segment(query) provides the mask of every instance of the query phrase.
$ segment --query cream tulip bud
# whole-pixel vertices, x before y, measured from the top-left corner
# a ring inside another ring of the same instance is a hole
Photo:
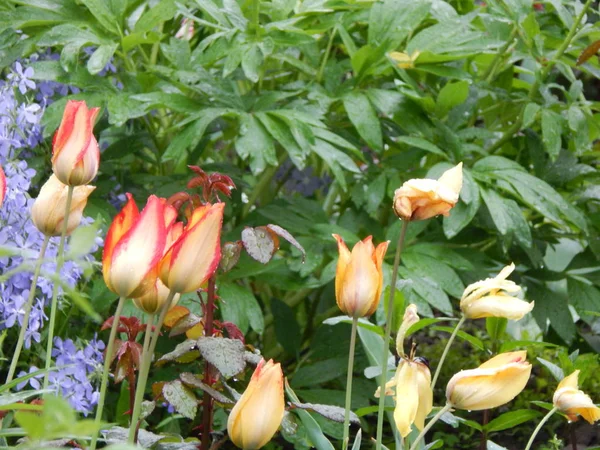
[[[269,442],[279,427],[283,418],[285,406],[283,384],[283,374],[279,363],[275,364],[271,359],[266,363],[261,359],[245,391],[230,412],[227,423],[228,434],[231,440],[236,446],[245,450],[253,450],[261,448]]]
[[[458,165],[444,172],[438,180],[426,179],[412,179],[405,182],[400,188],[395,191],[393,207],[396,214],[403,220],[410,221],[423,220],[440,215],[448,216],[450,211],[458,201],[463,179],[462,170],[462,162]]]
[[[521,291],[521,287],[506,278],[515,270],[514,263],[502,269],[496,277],[477,282],[466,287],[460,302],[460,307],[465,317],[473,319],[489,317],[506,318],[512,320],[519,320],[533,309],[534,302],[529,303],[509,294],[515,294]]]
[[[579,414],[588,422],[592,424],[600,419],[600,408],[595,405],[589,396],[582,391],[578,389],[578,378],[580,371],[576,370],[570,375],[564,378],[559,384],[553,396],[553,405],[566,415],[570,421],[576,421]]]
[[[161,282],[159,278],[156,278],[156,282],[154,286],[147,291],[144,295],[133,299],[134,304],[141,310],[151,315],[160,312],[162,308],[169,296],[170,290]],[[170,308],[176,305],[180,298],[180,294],[175,294],[171,302]]]
[[[532,367],[526,360],[526,351],[519,351],[500,354],[481,365],[477,369],[463,370],[453,376],[447,386],[446,397],[453,408],[468,410],[483,410],[497,407],[509,402],[517,396],[525,387],[529,379]]]
[[[50,177],[42,187],[32,207],[31,213],[33,222],[37,229],[47,236],[61,236],[65,217],[68,192],[68,187],[58,180],[55,175],[51,175]],[[75,186],[74,189],[68,218],[67,231],[68,236],[79,226],[89,195],[95,190],[95,186]]]
[[[372,242],[372,237],[370,236],[357,243],[350,252],[342,238],[334,233],[333,237],[337,240],[339,255],[336,272],[335,285],[336,301],[341,311],[351,317],[362,317],[369,316],[374,313],[378,306],[383,284],[383,273],[382,269],[383,261],[388,246],[388,242],[381,243],[375,248]]]

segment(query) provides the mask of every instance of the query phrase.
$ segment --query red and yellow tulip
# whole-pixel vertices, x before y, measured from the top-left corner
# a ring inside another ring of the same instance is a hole
[[[93,108],[89,109],[84,101],[69,100],[66,105],[60,125],[54,136],[52,163],[54,173],[60,181],[69,186],[78,186],[88,184],[96,175],[98,170],[100,153],[98,144],[93,134],[93,127],[100,108]]]

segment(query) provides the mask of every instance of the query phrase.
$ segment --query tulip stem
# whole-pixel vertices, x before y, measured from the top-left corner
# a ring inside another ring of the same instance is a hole
[[[147,320],[142,353],[137,386],[136,387],[134,404],[130,426],[128,439],[131,444],[134,444],[137,438],[138,423],[141,412],[141,406],[145,389],[150,366],[152,361],[152,355],[150,352],[150,345],[152,334],[152,328],[154,321],[154,314],[149,314]]]
[[[416,450],[418,446],[420,441],[423,439],[426,434],[439,419],[447,412],[452,408],[452,403],[447,403],[427,424],[420,433],[415,440],[409,450]]]
[[[52,351],[57,309],[59,284],[56,280],[53,285],[50,316],[46,351],[45,362],[45,370],[43,387],[45,391],[48,388],[49,382],[50,367],[52,362]],[[56,268],[57,280],[60,280],[60,273],[64,264],[64,250],[71,206],[74,190],[74,186],[68,186],[65,212],[56,260]]]
[[[169,309],[176,292],[171,290],[162,308],[153,333],[149,333],[144,337],[149,339],[147,357],[143,355],[136,388],[136,397],[133,411],[131,421],[128,439],[129,443],[134,444],[137,427],[137,423],[141,412],[141,405],[146,386],[152,359],[164,320]],[[150,320],[153,320],[153,315]]]
[[[552,415],[558,411],[558,407],[554,407],[553,409],[549,411],[546,415],[540,422],[533,432],[531,436],[525,449],[526,450],[530,450],[537,435],[542,428]]]
[[[354,366],[355,349],[357,329],[358,317],[353,317],[352,322],[351,335],[349,353],[346,390],[345,403],[343,450],[347,449],[349,441],[349,435],[350,415],[352,391],[353,372]]]
[[[124,297],[120,297],[114,316],[104,358],[104,364],[100,388],[100,394],[97,406],[95,421],[97,425],[101,422],[107,387],[114,346],[114,342],[116,337],[120,321],[120,317],[126,298]],[[97,443],[99,433],[99,429],[97,427],[93,434],[89,450],[95,450]]]
[[[45,238],[40,249],[40,252],[37,259],[27,302],[25,305],[25,309],[22,326],[21,326],[17,343],[15,350],[13,354],[9,371],[6,381],[6,383],[10,383],[14,376],[25,339],[25,335],[29,324],[29,319],[35,296],[37,286],[37,282],[45,254],[49,241],[49,236],[45,236]]]
[[[447,342],[439,362],[434,375],[431,386],[432,391],[434,389],[439,376],[446,357],[453,342],[459,330],[465,322],[466,318],[464,314],[456,325],[450,337]]]
[[[387,382],[387,365],[392,322],[393,318],[394,300],[396,289],[396,283],[398,274],[398,270],[401,259],[401,254],[409,222],[403,219],[401,229],[397,244],[390,286],[390,290],[387,307],[387,316],[384,335],[382,351],[381,362],[380,393],[378,408],[376,450],[381,450],[383,435],[383,423],[385,404],[385,386]]]
[[[210,433],[212,422],[213,400],[209,393],[203,391],[203,402],[202,406],[203,410],[201,448],[203,450],[208,450],[210,447]],[[213,336],[213,316],[216,293],[216,278],[214,274],[208,279],[207,294],[207,301],[205,314],[204,331],[204,335],[208,337]],[[211,376],[212,365],[207,361],[205,361],[205,369],[203,381],[207,386],[212,386],[212,380]]]

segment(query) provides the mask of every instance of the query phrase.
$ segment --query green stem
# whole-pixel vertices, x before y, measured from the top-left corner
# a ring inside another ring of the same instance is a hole
[[[343,445],[343,450],[348,449],[349,439],[350,411],[351,407],[352,387],[354,363],[356,337],[358,317],[353,317],[352,321],[351,336],[349,352],[349,356],[347,374],[347,378],[345,402],[344,428]]]
[[[141,404],[147,381],[150,367],[152,359],[164,320],[176,293],[171,290],[161,310],[158,321],[156,324],[154,332],[148,334],[151,334],[148,350],[148,357],[142,357],[142,361],[138,378],[136,389],[136,399],[132,416],[128,439],[129,443],[133,444],[134,442],[136,432],[137,424],[141,410]]]
[[[427,424],[423,429],[411,446],[409,450],[416,450],[420,441],[423,439],[426,434],[430,429],[442,416],[444,414],[449,411],[452,407],[451,403],[447,403]]]
[[[557,50],[554,56],[543,69],[540,75],[531,86],[528,95],[528,100],[533,100],[537,92],[540,85],[548,75],[550,71],[566,51],[577,31],[579,25],[593,1],[594,0],[587,0],[581,11],[576,18],[565,39]],[[518,132],[521,128],[526,104],[521,110],[517,118],[511,127],[504,133],[502,137],[487,149],[487,153],[492,153],[500,148],[507,142],[511,140],[514,134]]]
[[[43,387],[44,389],[48,389],[49,381],[50,368],[52,361],[52,351],[57,308],[59,283],[55,281],[53,285],[50,316],[45,361],[45,371]],[[67,196],[63,224],[56,260],[56,269],[57,279],[60,279],[60,271],[62,270],[64,263],[64,248],[65,244],[71,205],[74,191],[74,186],[68,186]]]
[[[554,407],[553,409],[549,411],[546,415],[540,422],[533,432],[531,436],[525,449],[526,450],[530,450],[537,435],[544,425],[550,418],[552,415],[558,411],[558,407]]]
[[[332,31],[327,45],[325,53],[316,78],[317,83],[320,83],[322,79],[327,62],[330,54],[333,43],[337,30],[337,25]]]
[[[46,250],[49,242],[49,236],[45,236],[44,240],[41,247],[35,267],[31,285],[27,302],[25,306],[25,312],[16,347],[13,354],[10,367],[6,382],[7,383],[11,382],[14,376],[24,342],[29,322],[29,318],[35,296],[37,286],[37,282]]]
[[[439,362],[434,375],[431,386],[432,391],[434,389],[442,367],[449,350],[459,330],[464,323],[467,318],[463,315],[459,321],[456,325],[450,337],[447,342]]]
[[[95,420],[98,425],[101,421],[106,394],[108,381],[108,376],[110,372],[110,368],[113,353],[114,343],[117,333],[121,314],[126,298],[124,297],[120,297],[113,319],[113,323],[111,329],[104,358],[104,364],[100,388],[100,395],[97,408]],[[96,448],[98,438],[99,430],[96,430],[93,435],[89,450],[95,450]]]
[[[382,350],[381,365],[382,372],[380,382],[380,394],[378,410],[377,431],[376,450],[380,450],[382,446],[383,432],[383,425],[385,402],[385,387],[387,380],[387,358],[389,350],[389,344],[391,333],[391,328],[393,317],[394,300],[396,289],[396,284],[402,249],[404,242],[409,221],[402,221],[402,226],[398,240],[395,256],[390,287],[387,309],[387,316]]]
[[[138,426],[138,422],[141,411],[141,406],[145,390],[149,370],[152,360],[152,355],[150,352],[150,343],[152,335],[152,328],[154,321],[154,314],[150,314],[147,320],[140,366],[138,380],[136,387],[134,404],[129,432],[129,441],[132,445],[135,443]]]

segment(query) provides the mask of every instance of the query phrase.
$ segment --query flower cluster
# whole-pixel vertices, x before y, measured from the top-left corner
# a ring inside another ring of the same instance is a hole
[[[63,340],[57,336],[54,340],[54,347],[52,351],[52,355],[59,370],[51,372],[49,377],[51,389],[69,401],[73,408],[87,416],[92,411],[98,400],[98,390],[94,383],[96,374],[102,369],[104,344],[102,340],[92,339],[84,348],[78,348],[74,342],[70,339]],[[41,389],[42,373],[24,382],[17,385],[17,389],[21,390],[28,384],[34,389]],[[39,369],[33,365],[28,372],[33,373]],[[22,377],[27,372],[20,372],[17,376]]]

